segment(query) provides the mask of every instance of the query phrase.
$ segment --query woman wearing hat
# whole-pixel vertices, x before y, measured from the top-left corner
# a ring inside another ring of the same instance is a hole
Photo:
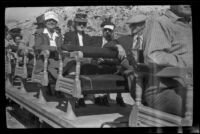
[[[58,52],[60,52],[61,51],[62,37],[60,34],[56,33],[55,29],[57,25],[58,21],[58,15],[53,12],[49,11],[44,14],[44,28],[38,29],[35,33],[35,50],[39,52],[39,53],[44,50],[49,50],[50,52],[49,63],[48,68],[49,76],[49,80],[51,80],[53,81],[49,83],[55,84],[57,76],[57,71],[59,63],[58,58]],[[42,59],[39,59],[36,64],[36,68],[34,73],[38,73],[42,71],[43,70],[43,66],[44,64]],[[56,90],[52,90],[53,95],[55,91]]]

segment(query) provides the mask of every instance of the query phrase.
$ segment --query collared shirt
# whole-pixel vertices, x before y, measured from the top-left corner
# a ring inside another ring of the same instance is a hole
[[[50,42],[50,46],[57,46],[55,40],[57,36],[58,38],[58,35],[55,31],[51,37],[51,35],[46,28],[45,28],[43,32],[44,33],[45,33],[49,36]]]
[[[82,46],[83,46],[83,36],[82,35],[78,33],[79,45]]]
[[[102,40],[102,47],[101,45],[102,49],[104,46],[108,41],[103,37]]]
[[[183,18],[179,17],[175,14],[172,12],[168,10],[169,11],[166,11],[165,15],[157,18],[153,20],[147,33],[145,39],[145,51],[144,49],[145,62],[150,63],[155,63],[159,65],[171,66],[182,67],[192,67],[193,65],[193,53],[192,46],[193,48],[192,35],[192,28],[190,24]]]
[[[138,63],[139,57],[139,50],[143,50],[142,49],[143,35],[138,35],[138,34],[134,36],[133,37],[133,44],[131,50],[133,56],[136,60]]]
[[[132,47],[133,51],[135,49],[142,49],[143,35],[135,35],[133,38],[133,43]]]

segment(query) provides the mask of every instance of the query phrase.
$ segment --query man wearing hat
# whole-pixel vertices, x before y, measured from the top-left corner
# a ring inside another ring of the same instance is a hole
[[[34,45],[35,50],[39,53],[44,50],[49,50],[50,52],[49,63],[48,67],[49,77],[50,82],[53,86],[55,83],[57,78],[58,72],[57,72],[59,64],[58,56],[58,52],[62,51],[61,50],[61,46],[63,42],[62,40],[62,36],[60,34],[56,33],[55,29],[59,20],[58,19],[58,15],[55,13],[51,11],[44,13],[44,28],[38,29],[35,33],[35,47]],[[43,59],[38,59],[36,64],[36,68],[34,73],[38,73],[42,71],[44,67]],[[52,94],[55,94],[55,90],[53,88],[52,90]]]
[[[166,10],[165,14],[152,19],[148,31],[150,31],[145,38],[144,54],[145,62],[148,65],[153,67],[153,72],[156,73],[166,67],[177,67],[182,68],[186,67],[193,68],[193,39],[192,35],[191,14],[191,9],[190,5],[172,5],[169,10]],[[147,88],[144,93],[145,103],[146,101],[147,105],[154,108],[168,113],[175,114],[180,116],[184,116],[185,110],[184,112],[185,100],[185,94],[186,89],[179,84],[181,80],[169,78],[162,78],[158,81],[157,77],[151,77],[148,83]]]
[[[111,21],[111,20],[106,18],[102,23],[101,25],[102,31],[102,36],[93,36],[93,44],[97,47],[103,48],[104,47],[116,47],[115,45],[114,36],[114,32],[115,26]],[[105,59],[99,58],[100,59],[95,59],[91,60],[94,62],[95,60],[99,66],[102,66],[98,68],[98,73],[101,74],[109,73],[113,74],[117,72],[117,69],[115,65],[113,65],[113,66],[109,64],[110,65],[105,64],[107,60],[107,62],[116,62],[109,59]],[[108,95],[102,94],[95,94],[95,104],[99,105],[108,106],[109,106]],[[121,106],[125,106],[125,104],[122,97],[120,93],[118,94],[116,100],[118,105],[119,104]]]
[[[77,13],[74,19],[74,31],[71,31],[64,34],[64,42],[62,46],[62,49],[68,51],[69,51],[68,48],[70,46],[89,46],[92,44],[92,40],[90,36],[89,35],[85,33],[85,29],[87,24],[87,14],[81,13]],[[75,72],[75,66],[76,64],[74,60],[71,60],[65,59],[64,64],[66,64],[66,65],[63,70],[64,73],[69,75],[73,75]],[[85,104],[84,98],[81,98],[77,101],[76,106],[77,107],[81,106],[83,107],[87,106]]]
[[[144,30],[145,32],[146,16],[141,14],[140,15],[136,15],[130,18],[127,22],[128,25],[129,23],[129,27],[131,31],[131,35],[121,36],[123,37],[118,38],[117,40],[120,45],[122,45],[126,52],[128,59],[131,55],[132,56],[135,58],[136,62],[142,62],[143,58],[142,57],[141,49],[142,51],[143,36]]]

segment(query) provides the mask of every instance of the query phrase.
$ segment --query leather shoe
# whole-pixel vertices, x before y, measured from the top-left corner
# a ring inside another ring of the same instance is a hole
[[[101,96],[102,101],[102,105],[105,106],[110,106],[110,104],[109,104],[107,96],[106,95],[102,97]]]
[[[81,107],[86,107],[85,101],[84,98],[80,98],[76,103],[78,104],[75,104],[75,106],[76,108]]]
[[[116,100],[117,104],[122,107],[125,107],[126,105],[123,100],[123,98],[119,97],[117,97]]]

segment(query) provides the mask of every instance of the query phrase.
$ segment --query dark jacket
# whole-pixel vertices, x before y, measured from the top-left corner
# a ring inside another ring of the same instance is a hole
[[[120,37],[117,39],[117,43],[121,45],[122,45],[126,52],[126,54],[129,54],[130,52],[131,46],[132,48],[133,41],[133,37],[131,35],[127,35],[125,36]]]
[[[103,40],[103,36],[92,36],[92,43],[94,47],[98,47],[101,48],[102,46]],[[115,41],[117,40],[113,40],[111,41],[110,41],[105,44],[104,44],[103,48],[109,48],[115,51],[117,51],[117,48],[115,46],[117,42]],[[104,62],[101,64],[108,65],[112,65],[110,66],[114,65],[114,67],[117,63],[118,65],[118,60],[116,59],[104,59]],[[93,60],[98,60],[96,59],[95,59]]]
[[[71,31],[73,32],[69,32],[65,33],[64,38],[64,42],[62,46],[63,51],[64,50],[68,50],[68,46],[80,46],[79,44],[78,35],[76,31]],[[83,33],[83,44],[84,46],[88,46],[92,45],[92,41],[91,37],[87,34]]]
[[[38,50],[42,51],[43,50],[50,50],[50,40],[47,34],[43,33],[44,29],[38,29],[35,33],[35,49]],[[57,36],[56,39],[55,39],[57,47],[59,51],[61,50],[61,46],[63,42],[62,40],[62,36],[58,34],[58,38]]]
[[[92,42],[93,46],[98,47],[102,47],[103,39],[103,37],[101,36],[92,36]],[[117,40],[113,40],[108,42],[103,46],[104,48],[106,47],[113,48],[117,48],[115,46],[117,42],[115,41]]]

